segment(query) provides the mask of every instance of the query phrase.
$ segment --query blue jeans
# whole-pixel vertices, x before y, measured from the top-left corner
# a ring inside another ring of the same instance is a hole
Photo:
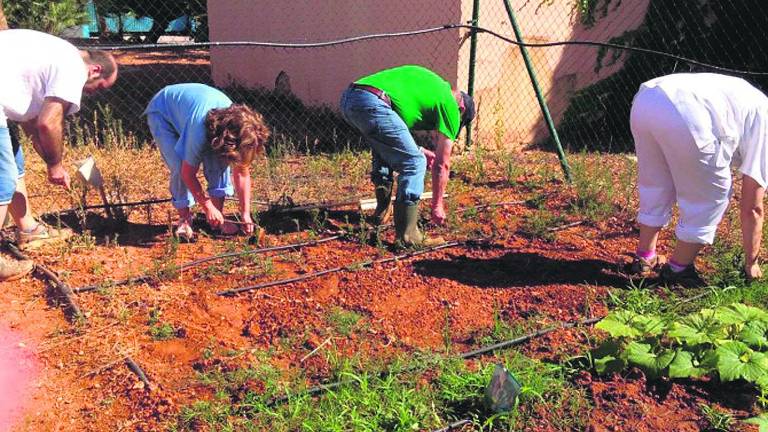
[[[152,135],[170,172],[170,182],[169,187],[172,197],[172,205],[177,209],[189,208],[195,204],[194,198],[181,177],[182,158],[176,153],[175,146],[180,136],[169,123],[156,113],[149,113],[147,121]],[[221,198],[235,194],[231,180],[230,169],[226,161],[217,155],[210,153],[202,156],[203,171],[208,185],[207,191],[210,197]]]
[[[361,133],[372,151],[372,164],[371,179],[374,184],[392,182],[392,171],[398,172],[398,183],[396,201],[411,205],[418,202],[423,192],[426,169],[426,159],[416,143],[407,126],[395,111],[375,95],[365,90],[350,87],[343,93],[340,104],[341,112],[344,119]]]
[[[8,205],[11,201],[16,189],[17,180],[23,176],[25,172],[25,162],[22,148],[19,144],[12,141],[10,133],[6,123],[4,119],[0,119],[0,205]]]

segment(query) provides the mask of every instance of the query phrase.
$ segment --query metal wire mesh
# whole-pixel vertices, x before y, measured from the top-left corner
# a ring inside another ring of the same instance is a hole
[[[463,89],[472,75],[478,110],[472,133],[474,146],[514,149],[537,144],[549,149],[553,145],[518,46],[478,31],[475,63],[470,65],[469,29],[453,29],[426,34],[383,38],[318,48],[276,48],[245,46],[182,47],[164,48],[168,42],[199,41],[224,41],[305,43],[333,40],[353,36],[416,30],[451,24],[468,24],[477,11],[477,25],[514,38],[510,19],[503,0],[467,0],[408,2],[403,0],[344,2],[285,2],[177,1],[135,0],[129,1],[98,0],[86,3],[86,24],[74,33],[77,46],[125,44],[117,54],[121,72],[117,84],[108,91],[85,100],[80,114],[69,121],[68,135],[73,145],[92,141],[100,145],[140,146],[151,140],[142,113],[150,98],[165,85],[182,82],[202,82],[221,87],[234,101],[247,103],[264,114],[273,131],[271,147],[310,152],[360,146],[360,137],[337,116],[337,97],[354,78],[397,64],[415,63],[430,67]],[[718,0],[583,0],[579,1],[515,0],[510,2],[526,42],[549,42],[587,40],[642,47],[736,69],[761,70],[768,61],[764,20],[768,6],[763,0],[725,2]],[[559,46],[529,49],[532,64],[564,146],[569,150],[631,151],[633,147],[628,122],[631,99],[642,81],[673,72],[706,70],[669,57],[590,46]],[[32,22],[19,18],[21,1],[5,0],[6,10],[14,11],[9,24]],[[153,49],[135,49],[131,42],[160,43]],[[765,78],[743,76],[763,89],[768,83]]]

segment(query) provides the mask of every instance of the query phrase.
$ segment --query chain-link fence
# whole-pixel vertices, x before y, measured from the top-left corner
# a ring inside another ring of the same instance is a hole
[[[128,145],[141,145],[150,139],[142,113],[150,98],[165,85],[182,82],[204,82],[221,88],[235,101],[248,103],[264,114],[273,131],[272,146],[310,152],[359,146],[359,137],[337,116],[337,101],[342,90],[355,78],[397,64],[416,63],[432,68],[462,89],[472,85],[479,110],[472,131],[472,145],[515,149],[530,145],[553,146],[520,47],[478,30],[474,55],[471,28],[439,28],[447,24],[473,24],[515,40],[509,9],[516,15],[524,41],[534,43],[588,41],[605,42],[644,48],[734,69],[760,71],[768,62],[764,21],[768,8],[764,0],[723,1],[719,0],[586,0],[562,1],[540,0],[437,0],[414,3],[402,0],[346,2],[233,2],[225,0],[165,1],[147,0],[86,2],[69,0],[86,11],[85,24],[67,31],[77,45],[122,45],[116,52],[120,66],[120,79],[111,90],[85,100],[81,114],[68,124],[71,141],[115,141]],[[559,45],[528,48],[531,64],[565,149],[570,150],[632,151],[628,122],[631,100],[641,82],[669,73],[708,70],[669,56],[585,45]],[[287,45],[339,40],[352,36],[379,35],[385,36],[318,47],[283,46],[279,47],[253,46],[252,42],[280,42]],[[31,22],[17,5],[30,1],[4,1],[11,25]],[[751,75],[742,75],[759,87],[766,88],[768,78]],[[210,40],[214,46],[172,46],[167,44]],[[244,44],[220,46],[216,43],[240,41]],[[134,43],[159,43],[148,48]]]

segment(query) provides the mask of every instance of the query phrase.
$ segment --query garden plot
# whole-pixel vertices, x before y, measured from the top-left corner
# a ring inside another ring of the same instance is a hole
[[[562,183],[555,156],[535,151],[513,154],[474,152],[456,159],[449,187],[449,226],[428,231],[455,242],[440,250],[394,251],[392,229],[370,227],[354,206],[274,214],[268,206],[338,201],[372,196],[366,153],[345,152],[311,156],[279,152],[254,166],[254,198],[263,202],[258,220],[266,233],[260,244],[244,237],[220,237],[201,224],[199,242],[180,245],[169,235],[172,209],[164,203],[123,208],[122,220],[114,224],[100,209],[61,211],[82,206],[83,191],[47,193],[43,167],[31,164],[28,176],[36,211],[49,213],[49,223],[71,225],[78,234],[67,243],[29,254],[71,289],[82,315],[65,315],[57,288],[37,277],[3,285],[3,322],[23,334],[42,366],[22,430],[435,430],[456,422],[461,430],[684,430],[757,428],[741,421],[760,415],[766,401],[755,382],[765,348],[746,341],[736,347],[714,340],[710,349],[734,349],[740,367],[725,374],[712,368],[686,376],[661,360],[669,349],[695,353],[693,340],[674,341],[683,319],[737,303],[766,308],[766,285],[745,286],[738,276],[738,216],[728,215],[721,228],[720,240],[699,264],[713,287],[679,291],[625,278],[616,265],[634,246],[633,210],[635,206],[633,162],[622,155],[574,155],[574,185]],[[92,154],[101,166],[108,198],[115,203],[166,197],[165,174],[156,151],[81,146],[68,152],[72,161]],[[483,393],[496,363],[504,363],[524,387],[512,413],[495,415],[483,405]],[[472,350],[539,332],[517,344],[464,359]],[[600,356],[593,350],[618,338],[617,350]],[[98,192],[86,192],[88,204],[100,203]],[[597,328],[576,322],[596,321],[611,313]],[[722,340],[744,329],[725,328]],[[233,294],[238,288],[264,286]]]

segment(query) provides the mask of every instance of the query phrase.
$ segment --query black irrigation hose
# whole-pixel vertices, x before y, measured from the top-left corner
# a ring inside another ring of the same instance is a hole
[[[296,206],[282,206],[271,208],[267,211],[276,214],[298,212],[317,209],[327,209],[348,206],[358,204],[363,198],[357,198],[353,199],[351,198],[347,200],[312,203]]]
[[[172,49],[183,48],[224,47],[243,46],[273,48],[302,49],[327,47],[369,40],[412,36],[458,29],[467,29],[479,33],[486,33],[503,41],[514,45],[535,48],[566,46],[588,46],[630,51],[660,56],[702,67],[723,72],[745,75],[766,76],[768,72],[740,70],[709,64],[681,56],[656,50],[612,43],[584,40],[563,41],[543,43],[520,42],[483,27],[464,24],[447,24],[442,26],[409,31],[373,34],[345,38],[328,41],[307,43],[258,42],[248,41],[206,42],[196,42],[173,44],[151,44],[100,46],[99,49],[111,51]],[[94,48],[93,46],[83,48]]]
[[[66,305],[67,311],[65,313],[70,320],[77,321],[86,319],[85,315],[75,299],[73,290],[65,283],[59,279],[57,275],[45,266],[35,262],[34,267],[35,271],[39,273],[48,281],[57,288]],[[24,254],[12,243],[7,243],[7,247],[10,253],[16,258],[22,260],[31,260]]]
[[[204,263],[226,258],[286,250],[295,249],[304,247],[317,245],[342,238],[347,234],[337,234],[326,238],[288,245],[278,246],[234,252],[225,253],[188,262],[174,268],[177,271],[182,271]],[[139,276],[126,278],[118,281],[113,281],[108,284],[112,287],[138,283],[142,283],[153,279],[155,276],[146,274]],[[526,200],[519,200],[480,205],[473,207],[461,210],[462,213],[489,208],[520,204],[527,202]],[[102,284],[93,284],[72,289],[72,293],[80,293],[97,291],[105,285]],[[130,203],[124,203],[124,205],[139,205],[150,204],[160,202],[166,202],[171,199],[155,199],[155,200]],[[313,277],[342,270],[343,266],[338,268],[311,275]],[[391,227],[392,224],[378,225],[378,229]],[[104,206],[88,206],[91,208],[100,208]],[[252,289],[264,288],[267,286],[260,286]],[[365,263],[362,265],[369,265],[373,263]],[[293,282],[304,279],[297,279],[290,282]],[[314,206],[320,205],[318,204],[311,204]]]
[[[522,344],[534,339],[561,329],[573,328],[582,325],[592,325],[604,318],[604,316],[563,323],[563,324],[532,332],[522,336],[462,353],[454,357],[460,359],[468,359],[476,356]],[[325,384],[320,384],[316,386],[312,387],[301,393],[301,395],[313,396],[324,392],[328,390],[332,390],[343,385],[355,383],[355,380],[344,380]],[[695,295],[677,302],[676,305],[687,303],[706,296],[708,292]],[[272,406],[286,402],[290,400],[292,396],[285,396],[271,400],[268,405]],[[453,426],[449,425],[448,430]]]
[[[148,391],[152,389],[152,385],[142,368],[129,356],[127,354],[125,357],[125,362],[128,368],[142,381]]]
[[[506,348],[524,343],[530,340],[553,332],[558,330],[572,328],[581,325],[591,325],[599,321],[605,317],[603,316],[600,317],[592,318],[579,321],[575,321],[555,326],[550,327],[509,340],[484,347],[471,351],[459,354],[458,358],[467,359],[493,351]]]
[[[452,423],[447,426],[447,427],[433,431],[434,432],[449,432],[457,429],[466,425],[472,424],[472,420],[470,419],[463,419]]]
[[[367,267],[377,264],[382,264],[413,257],[435,251],[460,245],[485,241],[487,239],[474,239],[472,240],[447,242],[440,245],[435,246],[387,258],[366,261],[345,266],[342,266],[311,273],[296,277],[274,281],[266,282],[250,286],[235,288],[215,293],[220,296],[232,296],[240,293],[276,286],[297,282],[314,278],[324,275],[352,269]]]
[[[287,245],[276,246],[235,252],[230,252],[212,256],[188,262],[173,268],[173,270],[180,271],[186,270],[204,263],[227,258],[285,250],[297,249],[309,246],[313,246],[332,241],[344,237],[344,234],[337,234],[325,238]],[[140,283],[150,280],[155,276],[149,275],[136,276],[138,277],[127,278],[119,281],[111,282],[108,286],[120,286],[135,283]],[[99,289],[104,285],[98,284],[79,287],[72,290],[75,293],[91,292]]]
[[[450,356],[447,358],[466,359],[494,351],[525,343],[532,339],[551,333],[558,330],[571,328],[582,325],[592,325],[605,317],[599,317],[569,322],[530,333],[513,339],[490,345],[474,350],[462,353],[455,356]],[[312,387],[301,393],[301,395],[312,396],[337,388],[343,385],[355,383],[355,380],[343,380],[326,384],[322,384]],[[293,396],[282,396],[282,397],[274,399],[268,403],[269,407],[286,402]],[[380,374],[385,376],[390,371],[385,371]],[[454,426],[449,426],[449,429]]]
[[[63,214],[68,214],[83,211],[97,209],[142,206],[147,205],[171,202],[171,198],[159,198],[155,199],[151,199],[142,201],[109,204],[109,206],[104,204],[94,205],[90,205],[47,212],[41,215],[41,217],[52,217]]]

